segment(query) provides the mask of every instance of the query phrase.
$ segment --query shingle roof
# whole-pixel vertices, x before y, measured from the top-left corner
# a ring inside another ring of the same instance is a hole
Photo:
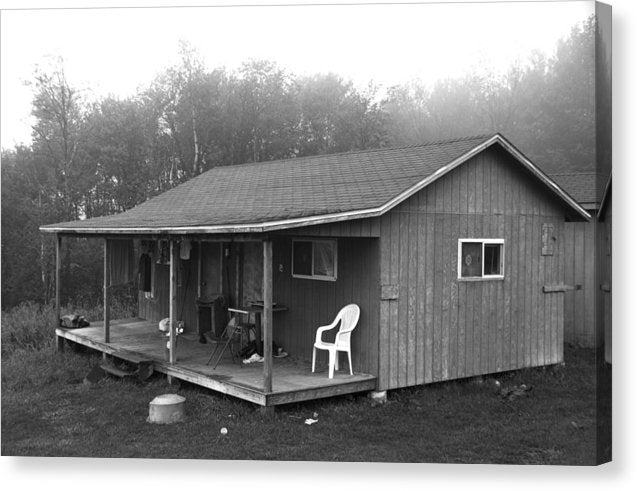
[[[608,176],[598,173],[554,173],[549,176],[561,187],[577,201],[587,209],[598,206],[601,201],[605,186]]]
[[[498,134],[430,143],[416,146],[362,151],[220,167],[216,167],[125,212],[114,215],[41,227],[41,231],[103,232],[175,231],[179,229],[199,229],[205,232],[262,231],[268,228],[285,228],[308,218],[321,218],[324,222],[378,215],[385,212],[380,208],[392,203],[419,185],[423,186],[428,183],[427,179],[436,179],[451,164],[455,165],[494,142],[511,145]],[[547,178],[535,168],[541,179]],[[365,211],[367,215],[352,216]],[[569,203],[570,197],[562,197]]]

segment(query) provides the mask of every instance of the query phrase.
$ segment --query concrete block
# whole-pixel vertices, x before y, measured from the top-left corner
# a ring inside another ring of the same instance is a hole
[[[381,404],[387,402],[387,391],[385,390],[383,391],[373,391],[369,393],[369,397],[375,402]]]

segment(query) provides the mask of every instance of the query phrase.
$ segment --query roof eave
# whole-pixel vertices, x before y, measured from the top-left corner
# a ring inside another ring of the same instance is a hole
[[[228,224],[213,226],[208,225],[175,227],[86,227],[73,228],[49,226],[40,227],[40,232],[51,233],[81,235],[93,236],[98,235],[147,235],[178,234],[182,235],[191,234],[218,234],[241,233],[262,233],[285,229],[294,228],[359,219],[375,217],[383,214],[386,210],[382,207],[374,208],[306,217],[247,224]]]
[[[40,227],[41,232],[92,236],[124,234],[134,235],[155,234],[216,234],[239,233],[260,233],[278,230],[380,216],[476,155],[495,144],[499,144],[539,179],[555,194],[580,216],[586,220],[590,220],[591,215],[549,177],[537,167],[514,146],[498,133],[483,142],[391,199],[379,207],[359,210],[296,218],[244,224],[232,224],[172,227],[85,227],[73,228],[49,226]]]
[[[541,180],[546,185],[575,211],[583,218],[587,221],[591,220],[591,215],[573,198],[556,183],[546,174],[537,167],[513,145],[500,134],[496,134],[493,139],[494,140],[491,144],[498,142],[521,163]]]

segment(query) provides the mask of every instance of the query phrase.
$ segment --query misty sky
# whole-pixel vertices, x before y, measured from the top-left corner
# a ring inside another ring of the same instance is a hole
[[[360,87],[371,80],[385,87],[417,79],[430,83],[440,78],[460,76],[472,70],[503,70],[516,61],[524,62],[535,49],[551,55],[557,40],[568,35],[573,24],[584,20],[594,12],[594,2],[578,2],[530,2],[394,5],[168,8],[74,9],[15,10],[3,11],[1,20],[2,64],[2,148],[9,148],[18,143],[30,143],[32,87],[24,84],[31,80],[36,65],[46,67],[54,56],[63,56],[69,82],[91,100],[110,94],[125,97],[148,85],[157,73],[178,61],[178,41],[185,40],[198,50],[209,69],[220,66],[232,69],[251,58],[272,59],[291,73],[304,74],[332,71],[352,80]]]

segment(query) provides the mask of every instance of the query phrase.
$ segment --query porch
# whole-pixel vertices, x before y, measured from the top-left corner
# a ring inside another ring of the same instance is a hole
[[[117,358],[125,358],[125,353],[131,353],[152,361],[154,371],[263,406],[270,406],[373,390],[376,388],[376,377],[365,373],[349,375],[344,362],[340,372],[336,372],[333,379],[328,378],[326,365],[318,363],[317,372],[312,373],[310,364],[296,359],[293,354],[285,358],[273,358],[271,369],[271,392],[264,389],[264,363],[242,364],[233,361],[227,350],[216,369],[206,363],[215,347],[213,343],[201,344],[195,336],[181,335],[177,340],[174,364],[167,360],[165,352],[166,336],[157,329],[157,323],[139,319],[110,320],[110,342],[104,342],[104,322],[94,322],[90,327],[75,329],[55,329],[58,340],[66,339]]]

